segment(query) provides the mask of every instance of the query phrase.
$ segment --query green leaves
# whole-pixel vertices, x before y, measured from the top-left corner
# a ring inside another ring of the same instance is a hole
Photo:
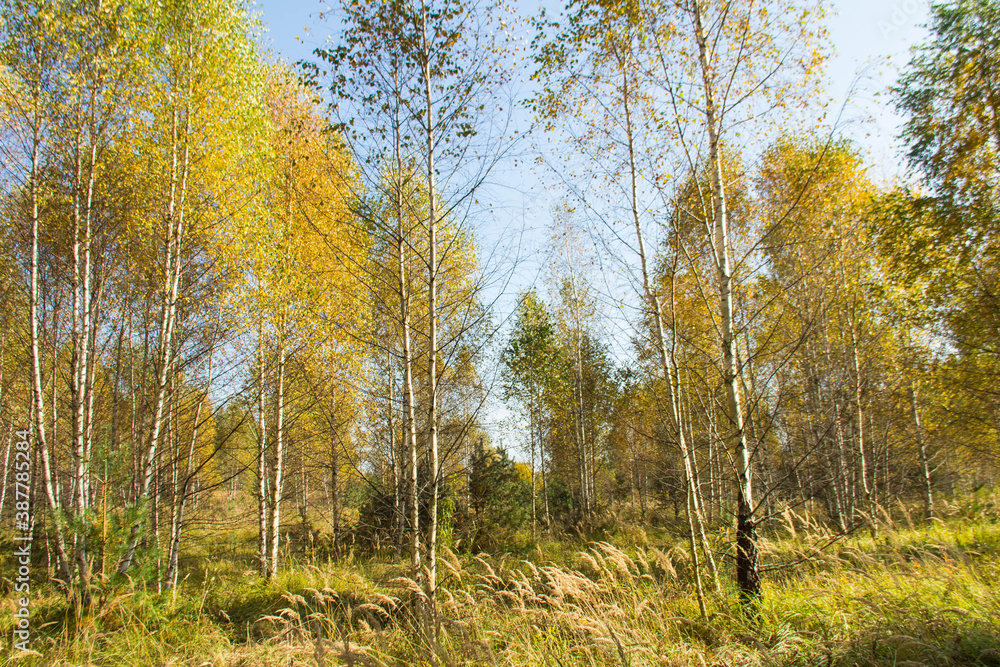
[[[1000,202],[1000,97],[995,76],[1000,67],[1000,4],[994,0],[957,0],[931,6],[931,41],[917,49],[894,92],[897,108],[907,117],[902,136],[907,143],[910,166],[923,180],[930,193],[897,192],[881,207],[884,224],[883,250],[893,261],[899,282],[924,286],[924,300],[931,304],[941,319],[957,355],[955,362],[995,370],[1000,352],[995,345],[997,324],[1000,319],[1000,301],[996,298],[1000,269],[1000,228],[997,224]]]
[[[522,295],[515,324],[501,357],[502,362],[510,372],[504,384],[505,398],[509,399],[514,398],[524,401],[537,400],[551,373],[556,354],[555,330],[549,312],[534,290],[529,290]]]
[[[932,41],[916,50],[899,84],[894,90],[897,108],[907,117],[902,136],[908,144],[910,166],[924,176],[943,202],[979,217],[983,212],[975,210],[981,206],[996,207],[997,171],[1000,165],[1000,98],[995,77],[1000,65],[1000,4],[994,0],[958,0],[932,5]]]

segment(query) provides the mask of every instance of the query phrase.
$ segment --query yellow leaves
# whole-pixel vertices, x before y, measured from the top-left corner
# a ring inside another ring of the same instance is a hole
[[[340,141],[326,134],[326,121],[312,97],[286,71],[274,69],[269,72],[269,91],[267,95],[268,133],[261,139],[261,167],[257,175],[260,192],[247,236],[248,260],[246,281],[248,326],[262,319],[270,329],[301,350],[306,357],[319,355],[329,371],[350,366],[358,357],[358,332],[370,315],[358,295],[365,293],[361,270],[368,252],[369,239],[352,217],[357,185],[354,164]]]

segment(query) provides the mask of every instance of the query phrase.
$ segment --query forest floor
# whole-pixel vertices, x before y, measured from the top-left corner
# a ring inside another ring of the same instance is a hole
[[[941,508],[941,519],[928,526],[916,525],[901,506],[873,538],[868,529],[840,539],[808,519],[790,512],[761,542],[766,568],[763,597],[754,616],[743,614],[730,584],[732,564],[721,553],[719,593],[706,580],[708,619],[701,619],[684,542],[678,537],[635,526],[602,536],[600,541],[539,540],[517,554],[468,556],[445,550],[440,562],[439,638],[428,642],[415,619],[413,586],[401,564],[355,557],[348,562],[297,565],[269,584],[240,564],[205,557],[184,581],[177,594],[151,592],[140,587],[105,587],[91,613],[77,617],[56,590],[44,586],[32,591],[31,655],[3,647],[2,663],[22,665],[332,666],[463,665],[615,665],[637,667],[644,665],[1000,666],[1000,494],[982,492]],[[4,579],[0,622],[8,639],[15,609],[12,581]]]

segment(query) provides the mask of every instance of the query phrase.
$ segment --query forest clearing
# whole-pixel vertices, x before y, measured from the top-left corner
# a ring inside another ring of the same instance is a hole
[[[384,557],[325,559],[301,553],[272,582],[245,568],[252,560],[239,561],[207,544],[190,565],[191,574],[172,596],[134,585],[104,588],[95,612],[75,618],[62,593],[49,585],[39,593],[35,616],[41,630],[35,645],[43,658],[23,658],[17,664],[76,665],[342,665],[835,665],[965,665],[1000,665],[1000,504],[996,495],[980,492],[944,509],[945,518],[929,528],[918,525],[902,505],[895,513],[900,520],[874,541],[866,532],[837,540],[806,516],[789,513],[762,542],[762,554],[769,566],[762,601],[752,618],[744,614],[728,581],[711,599],[709,617],[701,620],[691,578],[691,562],[671,525],[661,533],[636,529],[600,536],[617,543],[526,538],[519,551],[496,555],[461,556],[444,546],[439,596],[440,634],[428,645],[413,610],[420,588],[407,575],[406,563]],[[253,553],[253,535],[246,534],[245,553]],[[4,603],[5,622],[10,622],[11,605]]]
[[[880,178],[870,150],[881,138],[851,130],[849,103],[828,93],[829,5],[815,0],[574,0],[562,8],[487,0],[342,0],[319,14],[325,40],[295,64],[269,49],[260,11],[223,0],[0,0],[0,583],[4,665],[896,665],[1000,665],[1000,96],[1000,1],[950,0],[930,5],[925,33],[885,90],[882,112],[898,114],[898,173]],[[918,10],[907,4],[882,32]]]

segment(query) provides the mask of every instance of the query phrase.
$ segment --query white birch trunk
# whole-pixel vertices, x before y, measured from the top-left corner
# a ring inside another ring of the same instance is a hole
[[[269,569],[268,574],[271,579],[277,576],[278,569],[280,538],[280,513],[284,479],[284,459],[285,455],[284,426],[284,390],[286,359],[285,343],[282,332],[279,336],[278,347],[275,410],[275,454],[273,476],[271,487],[270,519],[271,535]]]
[[[701,77],[705,96],[705,116],[708,138],[714,224],[713,242],[718,274],[720,328],[723,359],[722,375],[727,401],[727,414],[730,424],[729,440],[734,451],[738,491],[737,506],[736,573],[741,599],[746,603],[753,603],[760,595],[760,582],[750,460],[743,423],[735,343],[732,295],[732,273],[730,268],[727,212],[720,142],[720,120],[717,114],[711,57],[702,18],[701,0],[691,0]]]
[[[71,573],[65,538],[65,523],[59,498],[53,482],[52,462],[45,430],[45,410],[41,374],[39,292],[39,189],[38,183],[40,139],[40,114],[38,97],[40,93],[36,88],[34,101],[33,133],[31,147],[31,169],[29,187],[30,211],[30,235],[31,241],[30,266],[29,306],[33,409],[35,420],[34,427],[38,452],[41,457],[43,482],[46,498],[53,521],[58,576],[67,586],[71,586]]]
[[[439,471],[437,393],[437,272],[437,226],[438,220],[435,165],[435,117],[433,109],[430,61],[432,56],[428,33],[428,19],[426,2],[421,2],[421,21],[422,71],[425,99],[426,162],[428,194],[428,324],[429,333],[428,352],[428,399],[427,428],[429,471],[429,524],[427,532],[427,556],[425,590],[434,629],[437,629],[436,608],[436,555],[437,551]]]
[[[919,411],[918,404],[916,383],[911,380],[910,391],[911,415],[914,423],[921,465],[925,510],[925,519],[928,523],[934,520],[934,504],[930,462]]]
[[[186,113],[182,139],[179,135],[182,130],[178,126],[178,112],[175,107],[171,116],[171,171],[167,218],[168,225],[165,258],[163,292],[160,314],[159,335],[156,364],[156,392],[153,405],[150,435],[142,457],[141,478],[138,501],[142,504],[148,500],[163,423],[163,415],[169,374],[173,364],[173,334],[176,318],[182,259],[182,245],[184,229],[184,212],[189,163],[189,149],[187,139],[190,127],[190,114]],[[132,564],[142,525],[141,521],[132,526],[128,546],[118,566],[118,574],[125,574]]]
[[[395,142],[395,202],[397,254],[397,271],[399,294],[403,365],[403,446],[406,453],[407,485],[407,505],[409,509],[409,544],[411,575],[417,582],[421,581],[421,563],[419,507],[418,452],[415,419],[415,406],[412,362],[410,300],[407,271],[406,230],[404,222],[403,179],[403,165],[400,133],[398,87],[397,83]]]
[[[268,506],[267,463],[266,459],[267,449],[267,438],[265,404],[265,377],[264,348],[265,344],[263,322],[261,320],[258,324],[258,367],[257,371],[258,389],[258,423],[257,462],[258,482],[257,489],[258,511],[258,549],[259,571],[262,576],[267,576],[269,571],[268,564]]]
[[[680,386],[676,362],[672,351],[666,343],[665,329],[661,302],[652,285],[649,274],[644,237],[640,221],[637,186],[637,170],[631,109],[629,101],[629,84],[627,74],[623,74],[623,95],[629,158],[630,178],[630,210],[636,234],[638,252],[643,279],[643,293],[654,317],[657,338],[656,345],[660,363],[668,389],[668,412],[671,434],[675,439],[682,458],[682,467],[686,491],[689,522],[689,544],[700,611],[703,618],[707,617],[707,613],[698,552],[698,534],[695,529],[694,517],[698,516],[700,521],[700,506],[694,480],[694,473],[691,454],[685,435],[680,408]],[[707,552],[707,544],[703,544]]]

